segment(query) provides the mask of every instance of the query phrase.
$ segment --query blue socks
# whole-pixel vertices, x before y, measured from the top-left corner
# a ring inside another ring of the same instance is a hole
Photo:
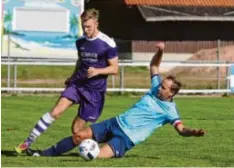
[[[63,139],[56,144],[49,148],[41,152],[41,156],[58,156],[71,150],[75,147],[78,146],[74,144],[73,141],[72,136],[69,137],[67,137]]]

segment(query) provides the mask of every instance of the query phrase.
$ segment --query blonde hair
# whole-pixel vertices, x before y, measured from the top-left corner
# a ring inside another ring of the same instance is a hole
[[[82,22],[83,21],[87,21],[85,20],[93,19],[98,20],[99,18],[99,11],[93,8],[91,9],[85,10],[81,15]]]

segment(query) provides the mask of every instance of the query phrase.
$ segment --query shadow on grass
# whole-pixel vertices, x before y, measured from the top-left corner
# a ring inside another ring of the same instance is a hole
[[[131,154],[129,155],[125,155],[124,157],[120,158],[112,158],[110,159],[115,159],[130,158],[137,158],[141,157],[141,158],[156,159],[161,159],[161,158],[154,156],[144,156],[135,154]],[[80,157],[80,158],[82,157],[78,155],[80,154],[74,152],[72,153],[65,154],[59,157],[68,156],[68,157],[73,156]]]
[[[11,150],[1,150],[1,155],[4,156],[19,156],[15,151]],[[67,157],[76,156],[74,157],[79,157],[79,154],[74,152],[72,153],[70,153],[59,156],[55,156],[58,157],[65,157],[63,156]],[[25,153],[23,153],[19,155],[22,156],[30,156]]]
[[[133,154],[129,155],[127,155],[122,158],[140,158],[138,157],[149,159],[160,159],[159,157],[153,156],[141,156]],[[16,152],[12,150],[1,150],[1,155],[4,156],[18,156],[20,155],[16,154]],[[78,153],[74,152],[73,153],[69,153],[59,156],[55,156],[58,157],[77,157],[81,158]],[[19,156],[21,156],[32,157],[24,153]],[[116,158],[111,158],[114,159]],[[43,155],[42,157],[44,157]],[[69,159],[68,161],[70,161]]]
[[[61,156],[66,156],[70,157],[73,156],[80,157],[78,153],[74,152],[70,153],[64,154]]]
[[[18,156],[18,155],[15,151],[11,150],[1,150],[1,155],[4,156]]]

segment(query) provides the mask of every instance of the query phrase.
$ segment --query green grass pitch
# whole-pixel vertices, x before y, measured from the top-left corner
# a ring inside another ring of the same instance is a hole
[[[204,128],[207,132],[206,136],[200,138],[192,137],[185,138],[178,135],[171,125],[167,125],[155,131],[153,135],[144,142],[138,145],[128,152],[125,157],[118,159],[105,159],[90,161],[85,161],[77,155],[77,148],[63,156],[57,157],[32,157],[24,155],[18,156],[14,156],[13,147],[24,140],[28,135],[29,132],[38,120],[45,112],[49,111],[57,100],[57,96],[43,96],[36,95],[32,96],[2,96],[1,119],[2,117],[1,138],[1,161],[3,167],[93,167],[108,167],[112,166],[117,167],[186,167],[194,166],[199,167],[214,167],[218,166],[223,167],[234,167],[234,97],[218,98],[213,97],[208,98],[194,97],[175,98],[182,120],[186,126],[198,128]],[[63,114],[61,118],[56,121],[32,146],[32,148],[44,149],[54,144],[62,138],[71,134],[71,123],[77,112],[77,106],[73,106]],[[115,116],[131,107],[140,97],[120,96],[107,96],[103,113],[99,121]]]

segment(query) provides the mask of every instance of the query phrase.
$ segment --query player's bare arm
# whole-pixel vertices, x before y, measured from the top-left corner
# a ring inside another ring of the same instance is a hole
[[[158,49],[154,56],[153,57],[150,64],[150,70],[151,76],[155,74],[159,74],[159,68],[162,58],[165,46],[166,45],[162,42],[160,42],[156,44],[156,48]]]
[[[90,67],[88,70],[88,75],[87,73],[88,78],[89,78],[99,75],[116,75],[118,72],[118,57],[114,57],[116,58],[110,59],[108,61],[109,66],[108,66],[104,68],[98,68]]]
[[[175,128],[178,133],[182,136],[187,137],[191,136],[195,136],[200,137],[198,136],[203,136],[205,135],[205,131],[202,129],[197,129],[189,128],[185,127],[182,123],[177,125],[176,124]]]

